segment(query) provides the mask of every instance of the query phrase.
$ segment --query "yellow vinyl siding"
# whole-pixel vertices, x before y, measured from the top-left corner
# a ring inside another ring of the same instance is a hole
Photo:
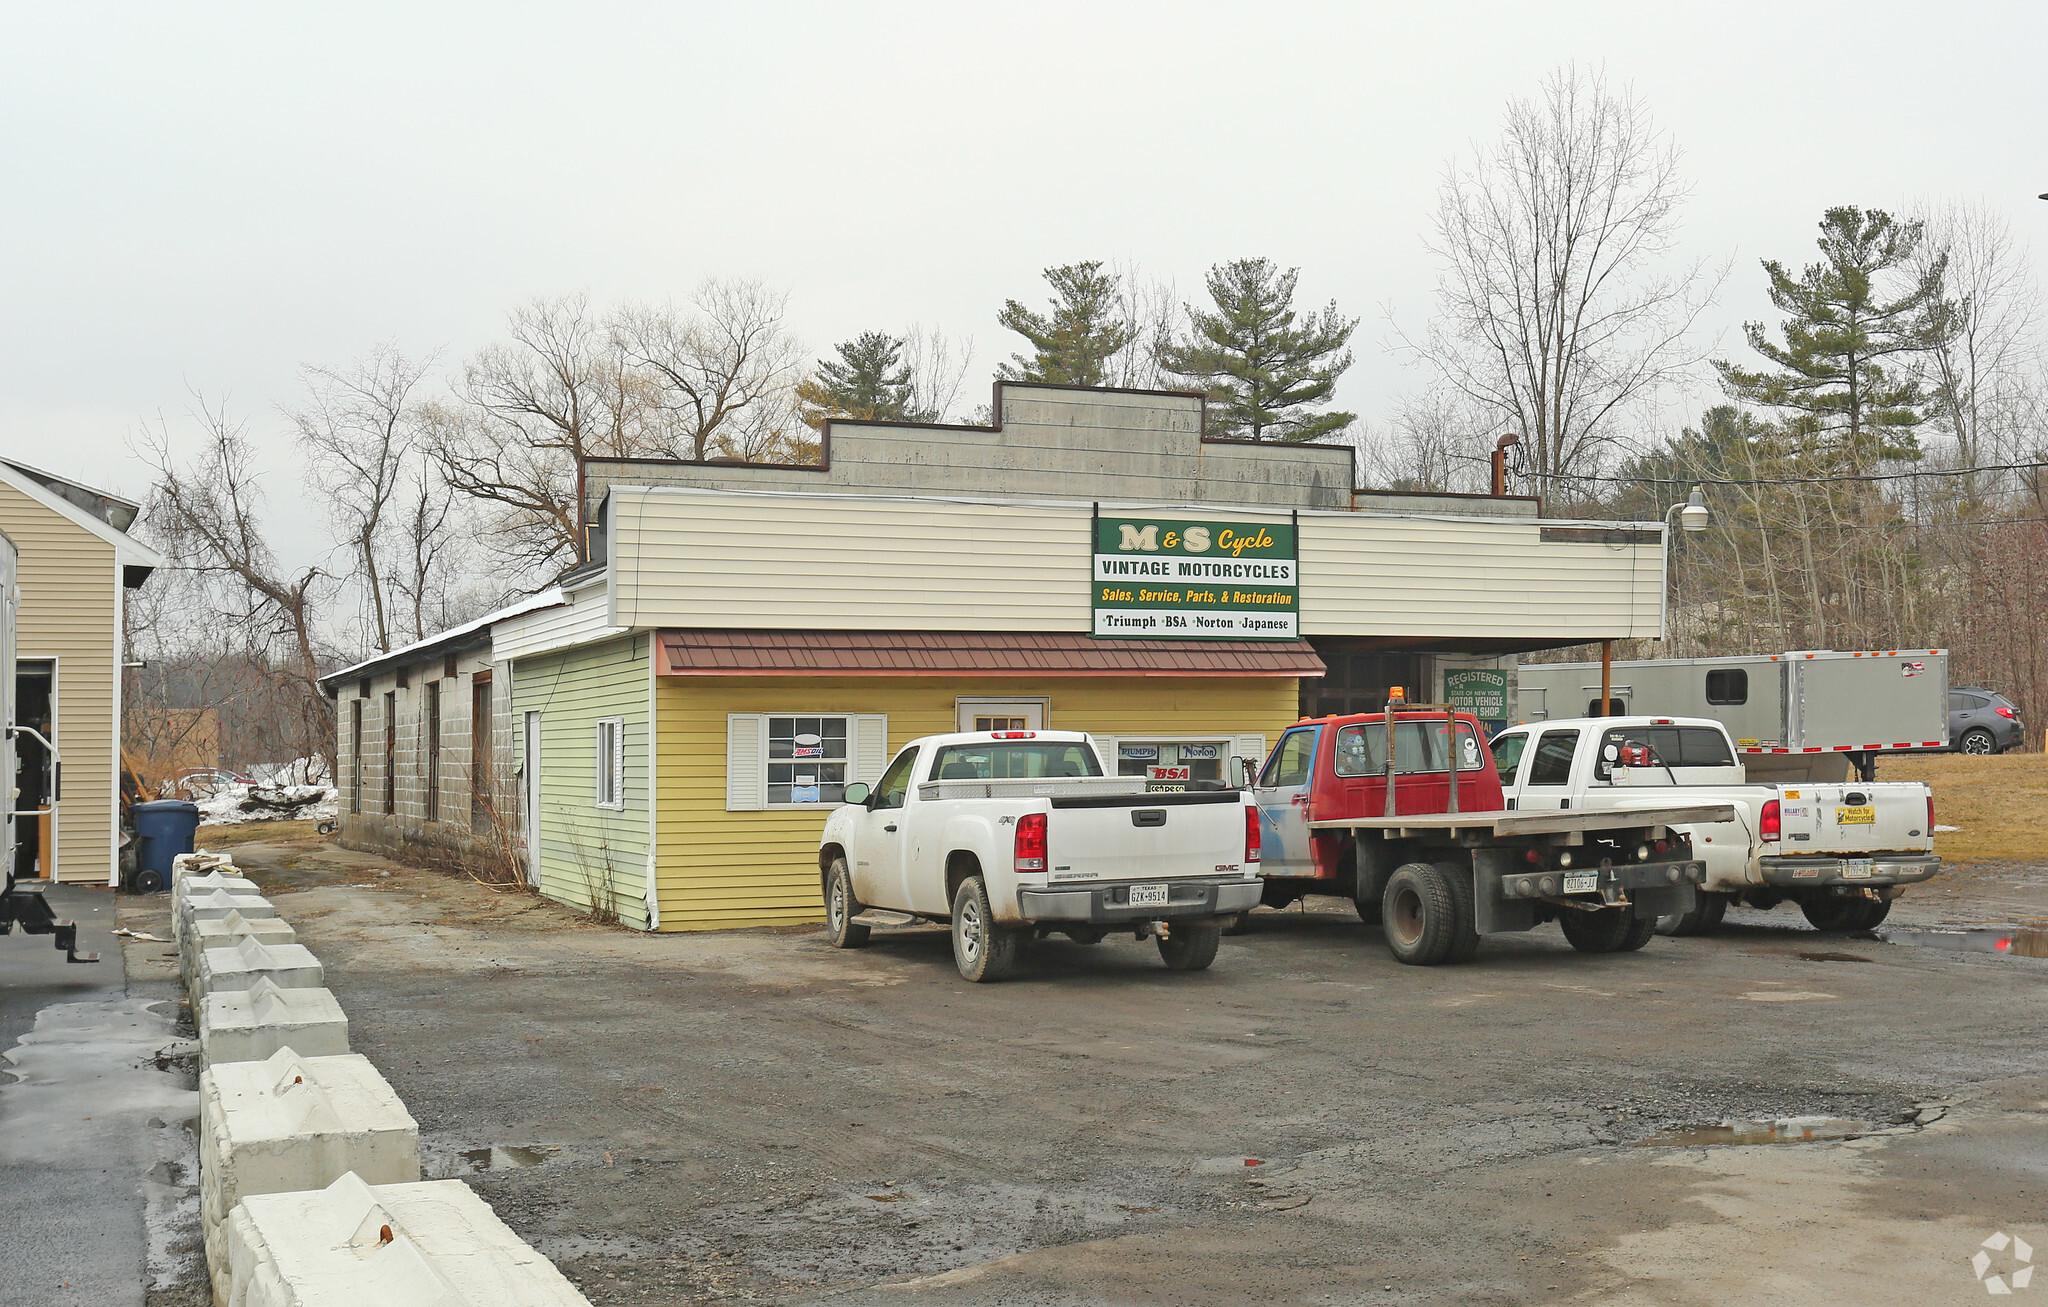
[[[828,809],[726,811],[727,713],[816,713],[887,714],[887,758],[912,738],[955,731],[957,697],[1048,698],[1048,729],[1087,731],[1114,736],[1264,735],[1269,743],[1297,717],[1297,681],[1285,678],[1210,679],[1182,678],[928,680],[886,678],[746,679],[661,677],[655,689],[659,767],[656,830],[660,930],[691,930],[808,923],[822,918],[816,850]]]
[[[115,548],[104,539],[4,482],[0,482],[0,527],[18,548],[21,601],[17,626],[17,657],[56,661],[54,719],[63,775],[56,822],[57,865],[43,869],[63,881],[105,884],[113,868],[116,821],[116,692],[121,590]]]
[[[627,925],[645,928],[648,827],[648,655],[652,637],[643,633],[552,654],[518,659],[513,669],[513,710],[523,732],[525,712],[540,713],[540,890],[546,897],[578,907],[606,906]],[[597,721],[617,717],[624,719],[623,811],[596,805]]]

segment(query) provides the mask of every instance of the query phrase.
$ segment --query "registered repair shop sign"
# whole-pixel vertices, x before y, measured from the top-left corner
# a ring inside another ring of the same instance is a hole
[[[1446,697],[1458,710],[1483,720],[1503,720],[1508,717],[1507,700],[1507,675],[1504,671],[1489,669],[1455,669],[1444,672]]]
[[[1297,639],[1298,588],[1296,534],[1293,525],[1223,519],[1203,521],[1101,517],[1096,522],[1093,587],[1094,635],[1102,638]]]

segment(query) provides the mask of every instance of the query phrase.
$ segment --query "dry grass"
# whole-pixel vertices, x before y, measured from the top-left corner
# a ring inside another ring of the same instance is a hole
[[[317,835],[315,821],[274,820],[218,825],[204,825],[199,828],[195,842],[196,847],[210,851],[251,843],[330,838]]]
[[[1880,757],[1877,774],[1880,781],[1924,781],[1933,788],[1937,823],[1961,828],[1936,836],[1936,851],[1948,862],[2016,861],[2039,862],[2045,859],[2038,832],[2048,828],[2048,753],[2013,753],[1989,758],[1951,754]]]

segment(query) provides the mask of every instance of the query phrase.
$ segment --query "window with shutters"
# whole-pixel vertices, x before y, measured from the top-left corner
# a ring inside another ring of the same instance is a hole
[[[623,718],[604,718],[596,722],[595,801],[597,807],[621,811],[625,806],[624,788],[625,742]]]
[[[886,716],[849,713],[763,714],[728,715],[727,810],[828,808],[843,802],[845,786],[856,781],[875,782],[886,760]]]

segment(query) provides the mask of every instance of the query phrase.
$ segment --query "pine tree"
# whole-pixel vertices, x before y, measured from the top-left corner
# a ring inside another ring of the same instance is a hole
[[[839,417],[884,421],[921,422],[935,420],[932,415],[917,410],[910,368],[900,363],[905,341],[882,332],[869,331],[836,346],[838,361],[820,360],[815,375],[798,384],[796,394],[803,420],[815,429],[828,418]]]
[[[1355,421],[1354,413],[1317,411],[1331,398],[1337,380],[1353,361],[1346,344],[1358,320],[1340,317],[1334,303],[1297,321],[1293,303],[1299,269],[1280,270],[1268,258],[1240,259],[1211,267],[1205,280],[1216,311],[1186,307],[1194,332],[1188,339],[1163,345],[1160,362],[1167,371],[1196,380],[1224,408],[1215,425],[1224,435],[1255,440],[1309,441],[1335,434]]]
[[[1915,429],[1930,416],[1934,403],[1908,369],[1890,361],[1926,350],[1939,342],[1950,318],[1942,297],[1946,256],[1912,263],[1923,238],[1921,223],[1897,221],[1884,212],[1844,206],[1828,209],[1820,225],[1823,262],[1808,265],[1796,280],[1777,260],[1764,261],[1772,303],[1784,313],[1782,346],[1768,339],[1763,323],[1745,324],[1747,342],[1776,368],[1753,371],[1722,360],[1715,364],[1731,397],[1785,411],[1784,434],[1817,471],[1864,469],[1879,459],[1919,457]]]
[[[1054,291],[1051,315],[1039,314],[1015,300],[1007,300],[997,319],[1000,325],[1025,337],[1036,352],[1014,355],[1011,363],[1000,365],[999,372],[1004,379],[1082,386],[1104,386],[1107,362],[1135,339],[1137,328],[1122,316],[1120,284],[1114,273],[1103,272],[1100,260],[1044,269],[1044,276]]]

